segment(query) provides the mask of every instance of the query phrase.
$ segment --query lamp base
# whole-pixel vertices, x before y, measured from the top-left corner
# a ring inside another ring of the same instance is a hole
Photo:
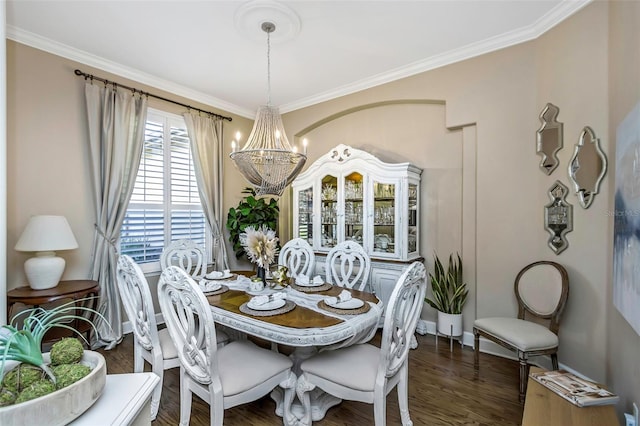
[[[42,290],[55,287],[59,283],[65,268],[65,259],[55,256],[55,252],[51,251],[45,252],[38,252],[35,257],[30,258],[24,263],[24,268],[27,279],[31,288],[35,290]]]

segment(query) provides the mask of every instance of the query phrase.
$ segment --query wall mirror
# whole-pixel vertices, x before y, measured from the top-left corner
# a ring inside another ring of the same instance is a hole
[[[549,247],[558,255],[568,247],[568,241],[565,235],[573,230],[573,206],[567,203],[565,199],[569,189],[559,181],[556,181],[551,187],[548,192],[551,202],[544,207],[544,222],[545,228],[550,234],[548,241]]]
[[[590,206],[599,190],[600,183],[605,175],[607,167],[606,157],[599,145],[599,140],[595,135],[594,131],[587,125],[582,131],[571,160],[568,167],[569,178],[579,199],[581,206],[586,209]]]
[[[537,154],[542,157],[540,165],[541,170],[549,176],[559,164],[557,153],[563,146],[563,123],[557,121],[557,117],[559,112],[559,108],[548,102],[539,117],[542,124],[540,128],[537,132]]]

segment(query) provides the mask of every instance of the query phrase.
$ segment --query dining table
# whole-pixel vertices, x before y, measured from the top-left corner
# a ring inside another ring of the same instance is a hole
[[[383,312],[383,303],[374,295],[367,292],[344,288],[324,283],[315,287],[299,286],[293,279],[284,286],[271,281],[260,291],[251,291],[253,271],[232,271],[231,275],[215,281],[221,285],[217,291],[205,292],[215,323],[233,331],[237,331],[236,338],[245,338],[250,335],[277,344],[285,345],[293,348],[290,357],[294,363],[292,369],[298,378],[301,373],[299,366],[301,362],[319,352],[338,348],[369,341],[376,334],[378,322]],[[295,398],[290,409],[292,419],[285,419],[285,425],[309,426],[303,422],[307,410],[311,410],[311,421],[317,421],[323,418],[329,408],[340,403],[340,399],[317,388],[311,393],[310,406],[304,407],[298,398]],[[256,311],[248,308],[253,297],[270,296],[275,298],[281,296],[287,305],[272,311]],[[363,301],[357,309],[336,309],[325,302],[340,295],[343,290],[348,290],[351,298]],[[283,406],[284,392],[278,387],[270,394],[276,403],[276,414],[282,416],[285,411]],[[204,290],[209,282],[202,283]]]

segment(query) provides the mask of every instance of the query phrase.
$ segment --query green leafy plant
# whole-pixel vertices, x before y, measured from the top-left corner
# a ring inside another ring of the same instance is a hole
[[[67,324],[73,320],[78,319],[86,321],[97,331],[92,321],[75,313],[82,311],[94,314],[107,322],[101,314],[92,309],[76,304],[90,299],[69,302],[48,310],[39,307],[28,309],[19,313],[13,317],[11,323],[16,325],[18,319],[25,315],[21,329],[12,324],[0,326],[0,382],[4,375],[5,362],[11,360],[34,365],[42,369],[55,385],[57,379],[50,369],[44,362],[41,350],[42,339],[47,331],[55,327],[68,329],[77,334],[88,344],[83,335]]]
[[[229,239],[233,246],[236,258],[240,258],[246,254],[240,239],[240,235],[250,226],[256,229],[263,227],[275,230],[277,228],[279,213],[279,207],[277,201],[273,197],[268,200],[265,198],[256,198],[256,191],[252,188],[248,187],[241,192],[248,195],[241,200],[236,208],[231,207],[228,213],[226,226],[230,233]]]
[[[458,253],[455,259],[452,254],[449,257],[448,266],[446,272],[437,254],[434,254],[434,273],[429,273],[432,290],[433,298],[425,297],[425,302],[437,310],[444,313],[451,314],[461,314],[468,295],[468,290],[463,280],[463,270],[461,258]]]

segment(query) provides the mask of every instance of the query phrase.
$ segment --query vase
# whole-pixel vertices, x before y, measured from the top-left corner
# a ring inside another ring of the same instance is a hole
[[[437,327],[439,333],[449,337],[454,336],[458,336],[462,335],[462,314],[449,314],[442,312],[438,311],[437,316],[438,320]]]
[[[266,269],[263,267],[258,266],[257,271],[257,277],[262,279],[263,284],[265,287],[265,289],[267,285],[266,278]]]

